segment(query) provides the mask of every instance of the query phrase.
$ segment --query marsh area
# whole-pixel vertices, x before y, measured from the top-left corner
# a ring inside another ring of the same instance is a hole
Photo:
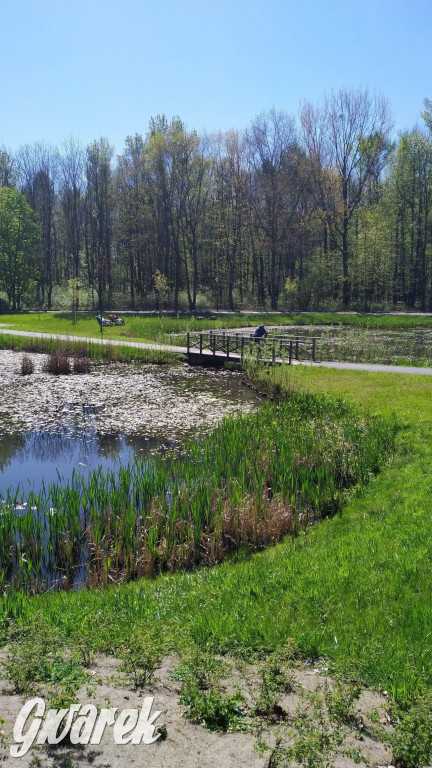
[[[89,374],[54,376],[43,371],[45,355],[33,354],[34,374],[22,377],[20,370],[22,354],[0,350],[0,490],[4,497],[7,489],[20,487],[23,497],[31,488],[37,493],[43,484],[70,479],[73,471],[86,475],[100,465],[105,471],[138,457],[145,460],[155,452],[161,453],[181,447],[186,439],[209,432],[227,413],[251,411],[258,402],[256,394],[242,384],[241,373],[186,366],[161,366],[132,364],[94,364]]]
[[[392,365],[432,365],[432,328],[422,327],[409,329],[391,328],[367,328],[318,324],[300,326],[296,325],[274,326],[267,326],[270,335],[302,336],[317,337],[317,360],[328,361],[378,363]]]

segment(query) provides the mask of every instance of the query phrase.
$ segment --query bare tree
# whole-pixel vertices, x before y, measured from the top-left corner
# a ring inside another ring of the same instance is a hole
[[[111,162],[113,154],[113,149],[105,138],[101,138],[87,147],[86,176],[87,180],[86,201],[86,250],[89,281],[92,287],[96,285],[98,297],[98,305],[101,313],[104,297],[107,290],[108,303],[111,299],[112,284],[111,263],[111,255],[113,231],[113,195]]]
[[[252,207],[258,244],[255,251],[258,255],[256,274],[259,286],[258,294],[260,303],[264,300],[264,278],[265,263],[268,263],[266,280],[272,309],[276,309],[279,295],[286,267],[286,252],[289,231],[299,210],[307,179],[303,157],[297,141],[294,119],[285,113],[273,110],[258,116],[246,133],[246,140],[249,170],[249,199]]]
[[[56,281],[55,271],[57,259],[55,213],[57,200],[56,195],[56,187],[58,175],[58,151],[50,145],[37,142],[35,144],[22,146],[17,154],[17,161],[21,190],[25,195],[30,206],[37,212],[41,231],[41,238],[43,263],[39,286],[39,303],[43,305],[45,301],[48,309],[52,307],[52,294],[53,286]]]
[[[234,309],[234,288],[238,287],[241,298],[243,293],[243,285],[247,274],[248,206],[248,174],[246,169],[245,144],[242,135],[237,131],[232,130],[214,136],[212,149],[213,161],[211,220],[210,238],[212,245],[211,275],[215,285],[217,304],[224,289],[228,289],[228,307]]]
[[[73,279],[79,279],[81,260],[81,254],[83,246],[84,222],[85,168],[85,151],[79,141],[69,137],[63,144],[59,162],[60,177],[59,182],[59,191],[63,241],[63,247],[66,258],[67,275]]]
[[[343,305],[347,306],[350,299],[349,266],[349,248],[348,235],[350,222],[368,184],[372,177],[378,178],[390,147],[389,138],[391,123],[388,102],[381,96],[371,96],[367,90],[353,90],[341,89],[336,93],[332,92],[326,97],[322,106],[315,107],[309,103],[305,104],[301,112],[301,119],[304,141],[313,164],[317,202],[324,212],[334,242],[342,257],[343,290]]]

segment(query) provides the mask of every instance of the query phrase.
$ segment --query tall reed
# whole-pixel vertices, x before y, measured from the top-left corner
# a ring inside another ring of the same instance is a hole
[[[365,485],[394,449],[395,424],[379,418],[363,419],[341,400],[297,394],[288,401],[264,404],[256,413],[227,418],[208,436],[189,444],[181,456],[156,457],[150,462],[136,461],[106,474],[99,468],[86,479],[75,473],[69,485],[49,484],[37,497],[32,494],[23,504],[18,491],[8,493],[0,515],[0,588],[24,588],[32,592],[53,587],[67,588],[85,583],[92,587],[155,574],[163,570],[218,562],[240,547],[260,549],[275,543],[287,534],[294,536],[319,518],[339,512],[349,487]]]

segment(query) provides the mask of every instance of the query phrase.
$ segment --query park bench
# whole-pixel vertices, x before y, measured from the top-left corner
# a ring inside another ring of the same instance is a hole
[[[97,321],[100,327],[105,326],[112,326],[112,322],[108,319],[101,317],[103,316],[97,315],[99,316],[96,316]]]

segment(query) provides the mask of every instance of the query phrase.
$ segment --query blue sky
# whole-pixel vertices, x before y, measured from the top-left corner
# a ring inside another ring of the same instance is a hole
[[[178,114],[190,130],[207,131],[246,128],[255,115],[274,106],[296,116],[304,100],[317,101],[327,92],[341,87],[363,88],[382,93],[390,100],[396,131],[412,128],[420,119],[424,97],[432,98],[432,2],[425,0],[0,0],[0,145],[14,151],[22,144],[37,141],[57,144],[71,135],[86,143],[105,135],[120,154],[127,134],[146,133],[150,117],[164,112],[168,118]]]

